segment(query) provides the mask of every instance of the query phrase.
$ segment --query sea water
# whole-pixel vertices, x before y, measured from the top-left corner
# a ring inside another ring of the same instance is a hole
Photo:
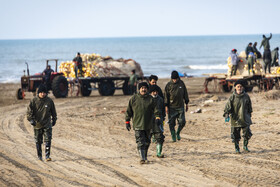
[[[46,59],[59,59],[59,62],[72,60],[75,56],[77,52],[84,53],[96,53],[102,56],[110,56],[116,59],[120,58],[129,59],[133,59],[140,64],[145,76],[153,74],[157,75],[161,78],[169,78],[172,70],[176,70],[181,73],[185,73],[190,76],[202,76],[209,73],[227,73],[227,59],[231,50],[236,47],[238,53],[244,51],[249,42],[258,42],[258,49],[262,39],[262,35],[233,35],[231,36],[225,35],[223,36],[191,36],[157,37],[140,37],[118,38],[94,38],[72,39],[41,39],[19,40],[0,40],[0,83],[11,82],[20,82],[20,78],[23,74],[23,70],[26,70],[26,63],[28,63],[31,74],[42,72],[46,66]],[[271,50],[280,46],[280,34],[274,34],[270,42]],[[260,51],[263,52],[263,47]],[[54,62],[52,66],[54,69]]]

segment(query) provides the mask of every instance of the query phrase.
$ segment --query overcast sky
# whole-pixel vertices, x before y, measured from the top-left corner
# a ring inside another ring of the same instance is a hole
[[[280,33],[280,1],[278,0],[171,0],[0,0],[1,4],[0,9],[0,39],[22,39],[45,38],[83,38],[116,37],[151,36],[177,36],[200,35],[220,35],[243,34],[266,34],[271,33],[276,34]]]

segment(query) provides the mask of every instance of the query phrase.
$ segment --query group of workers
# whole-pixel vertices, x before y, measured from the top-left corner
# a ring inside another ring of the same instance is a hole
[[[157,85],[158,77],[152,74],[149,78],[149,83],[143,82],[139,83],[138,86],[139,92],[133,95],[130,99],[128,104],[125,118],[127,131],[130,131],[131,127],[130,121],[132,119],[138,151],[140,156],[140,164],[144,164],[149,162],[147,158],[148,151],[151,141],[151,137],[154,136],[156,142],[157,156],[159,158],[163,158],[162,150],[165,137],[163,124],[165,120],[166,114],[168,117],[168,122],[173,143],[181,139],[180,134],[186,123],[185,114],[188,110],[189,99],[187,89],[183,81],[181,80],[177,71],[173,71],[171,74],[171,79],[165,87],[164,96],[161,88]],[[178,124],[177,131],[175,131],[176,121],[177,118]]]
[[[140,164],[150,163],[147,158],[149,148],[151,141],[151,137],[154,136],[156,143],[156,154],[158,158],[163,158],[162,150],[165,139],[163,126],[166,115],[168,118],[168,122],[172,140],[174,142],[181,140],[180,134],[186,123],[185,114],[188,110],[188,105],[189,101],[188,92],[184,82],[181,80],[177,71],[172,71],[171,76],[171,80],[166,84],[163,95],[161,88],[157,85],[158,77],[155,75],[151,75],[148,82],[141,82],[137,85],[139,91],[130,98],[128,104],[125,117],[126,128],[129,132],[133,128],[135,132],[137,147],[140,157]],[[53,100],[47,96],[48,91],[45,85],[41,84],[38,89],[37,94],[30,102],[27,108],[27,119],[34,128],[34,135],[38,158],[42,160],[42,148],[43,140],[45,143],[45,155],[46,161],[51,161],[50,155],[52,135],[52,129],[57,120],[57,114]],[[240,153],[239,142],[241,138],[240,133],[242,129],[244,142],[243,148],[245,152],[249,152],[248,143],[252,135],[250,128],[252,112],[252,105],[249,95],[244,90],[244,86],[242,81],[238,81],[234,84],[235,90],[227,103],[224,112],[224,116],[227,122],[231,117],[231,137],[235,147],[236,153]],[[176,121],[178,122],[176,131]],[[130,123],[132,119],[133,126]]]
[[[265,73],[271,73],[271,67],[275,66],[279,66],[279,49],[277,46],[272,52],[270,49],[270,45],[269,41],[272,37],[271,33],[269,37],[264,36],[259,49],[264,48],[263,56],[258,50],[257,47],[257,42],[255,42],[253,46],[251,42],[250,42],[246,48],[245,50],[247,63],[248,67],[248,74],[250,75],[252,71],[253,76],[254,74],[254,70],[253,68],[257,58],[263,58],[263,68]],[[236,71],[237,69],[238,63],[240,60],[237,55],[237,51],[236,49],[232,49],[231,54],[230,52],[232,66],[231,75],[236,75]]]

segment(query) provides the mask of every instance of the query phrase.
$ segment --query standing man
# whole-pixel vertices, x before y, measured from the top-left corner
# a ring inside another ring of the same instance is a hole
[[[129,79],[128,85],[130,92],[131,95],[135,94],[137,89],[136,90],[137,84],[137,75],[135,74],[135,70],[132,70],[131,73],[131,75]]]
[[[267,38],[265,35],[263,35],[263,39],[261,43],[260,48],[260,50],[262,46],[264,47],[264,51],[263,55],[264,65],[265,72],[266,74],[266,70],[268,67],[268,71],[270,74],[271,62],[271,56],[270,45],[269,41],[272,37],[272,35],[270,32],[270,37]]]
[[[246,48],[245,50],[246,54],[246,61],[248,58],[248,56],[250,52],[253,52],[253,49],[251,41]]]
[[[141,161],[140,159],[140,164],[148,163],[147,157],[148,149],[150,145],[151,140],[150,139],[150,135],[153,124],[155,119],[155,123],[160,126],[160,115],[157,104],[156,100],[154,100],[152,96],[148,94],[148,85],[146,82],[142,82],[138,84],[139,92],[138,94],[134,94],[130,99],[128,105],[125,118],[126,122],[126,127],[129,132],[131,128],[130,121],[131,117],[133,121],[133,128],[135,131],[135,135],[137,146],[138,151],[140,155]]]
[[[52,70],[50,65],[48,65],[46,69],[43,71],[44,81],[47,86],[47,89],[50,90],[51,88],[51,80],[50,82],[51,75],[54,71],[53,68]]]
[[[234,75],[236,75],[237,68],[239,60],[239,59],[236,52],[238,51],[236,49],[232,49],[231,54],[230,52],[231,60],[232,67],[231,72],[231,76]]]
[[[82,68],[82,59],[79,52],[78,52],[76,56],[73,60],[75,64],[75,75],[77,79],[78,77],[78,71],[79,69],[79,73],[82,74],[83,73]]]
[[[171,74],[171,78],[170,82],[168,82],[165,88],[165,92],[164,99],[166,113],[168,116],[168,121],[171,134],[173,142],[176,142],[176,134],[177,136],[177,140],[181,140],[180,134],[181,130],[182,130],[186,123],[185,117],[184,102],[186,105],[186,113],[188,110],[188,105],[189,101],[187,89],[184,83],[179,77],[179,75],[177,71],[173,71]],[[175,132],[176,120],[177,119],[178,121],[178,127],[177,132]]]
[[[52,127],[56,124],[57,116],[55,106],[53,100],[47,96],[47,90],[45,86],[46,85],[41,84],[38,89],[37,93],[39,94],[31,100],[29,105],[27,109],[27,119],[34,128],[34,134],[37,152],[37,155],[40,160],[42,160],[42,150],[41,146],[43,142],[43,138],[44,136],[45,148],[45,153],[46,161],[51,161],[50,153],[51,147],[52,131]]]
[[[263,54],[263,59],[264,65],[265,75],[267,72],[268,69],[268,73],[271,73],[271,60],[272,62],[271,54],[270,50],[265,50]]]
[[[226,104],[224,111],[224,115],[223,115],[226,119],[226,121],[228,121],[230,116],[231,120],[231,135],[232,141],[235,145],[235,150],[237,154],[240,154],[239,142],[241,138],[240,134],[241,128],[242,130],[242,136],[244,140],[243,147],[244,151],[247,152],[251,152],[248,148],[248,144],[249,140],[252,136],[251,129],[250,131],[250,126],[252,123],[251,119],[252,113],[252,106],[250,98],[248,94],[244,92],[244,88],[243,83],[242,81],[238,81],[234,83],[235,90],[231,96]]]
[[[156,85],[157,85],[158,77],[155,75],[151,75],[149,78],[149,86]],[[162,91],[160,87],[158,87],[158,95],[164,99],[164,96]]]
[[[272,68],[274,66],[279,66],[279,62],[278,64],[279,60],[279,51],[278,53],[279,49],[277,46],[271,53],[272,59],[272,66],[271,64]]]
[[[157,156],[158,158],[162,158],[165,156],[162,154],[162,149],[165,136],[163,134],[164,130],[163,123],[165,116],[165,111],[164,102],[163,98],[158,95],[160,88],[159,86],[155,85],[151,85],[149,89],[149,92],[150,94],[157,103],[158,104],[158,108],[160,112],[160,125],[153,123],[151,134],[152,135],[153,135],[155,140],[157,144],[156,149],[157,147]],[[155,120],[154,121],[155,123]]]

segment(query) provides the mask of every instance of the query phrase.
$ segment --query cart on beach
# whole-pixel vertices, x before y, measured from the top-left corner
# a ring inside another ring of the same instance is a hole
[[[230,92],[232,89],[235,82],[239,80],[243,81],[243,83],[246,92],[251,92],[255,86],[259,91],[265,91],[272,90],[275,86],[275,89],[280,89],[280,82],[279,84],[280,79],[280,75],[278,74],[274,74],[256,75],[252,75],[242,76],[244,75],[229,76],[226,74],[209,74],[205,79],[204,84],[204,88],[203,92],[205,93],[209,93],[208,84],[212,81],[214,81],[219,87],[223,92]]]

